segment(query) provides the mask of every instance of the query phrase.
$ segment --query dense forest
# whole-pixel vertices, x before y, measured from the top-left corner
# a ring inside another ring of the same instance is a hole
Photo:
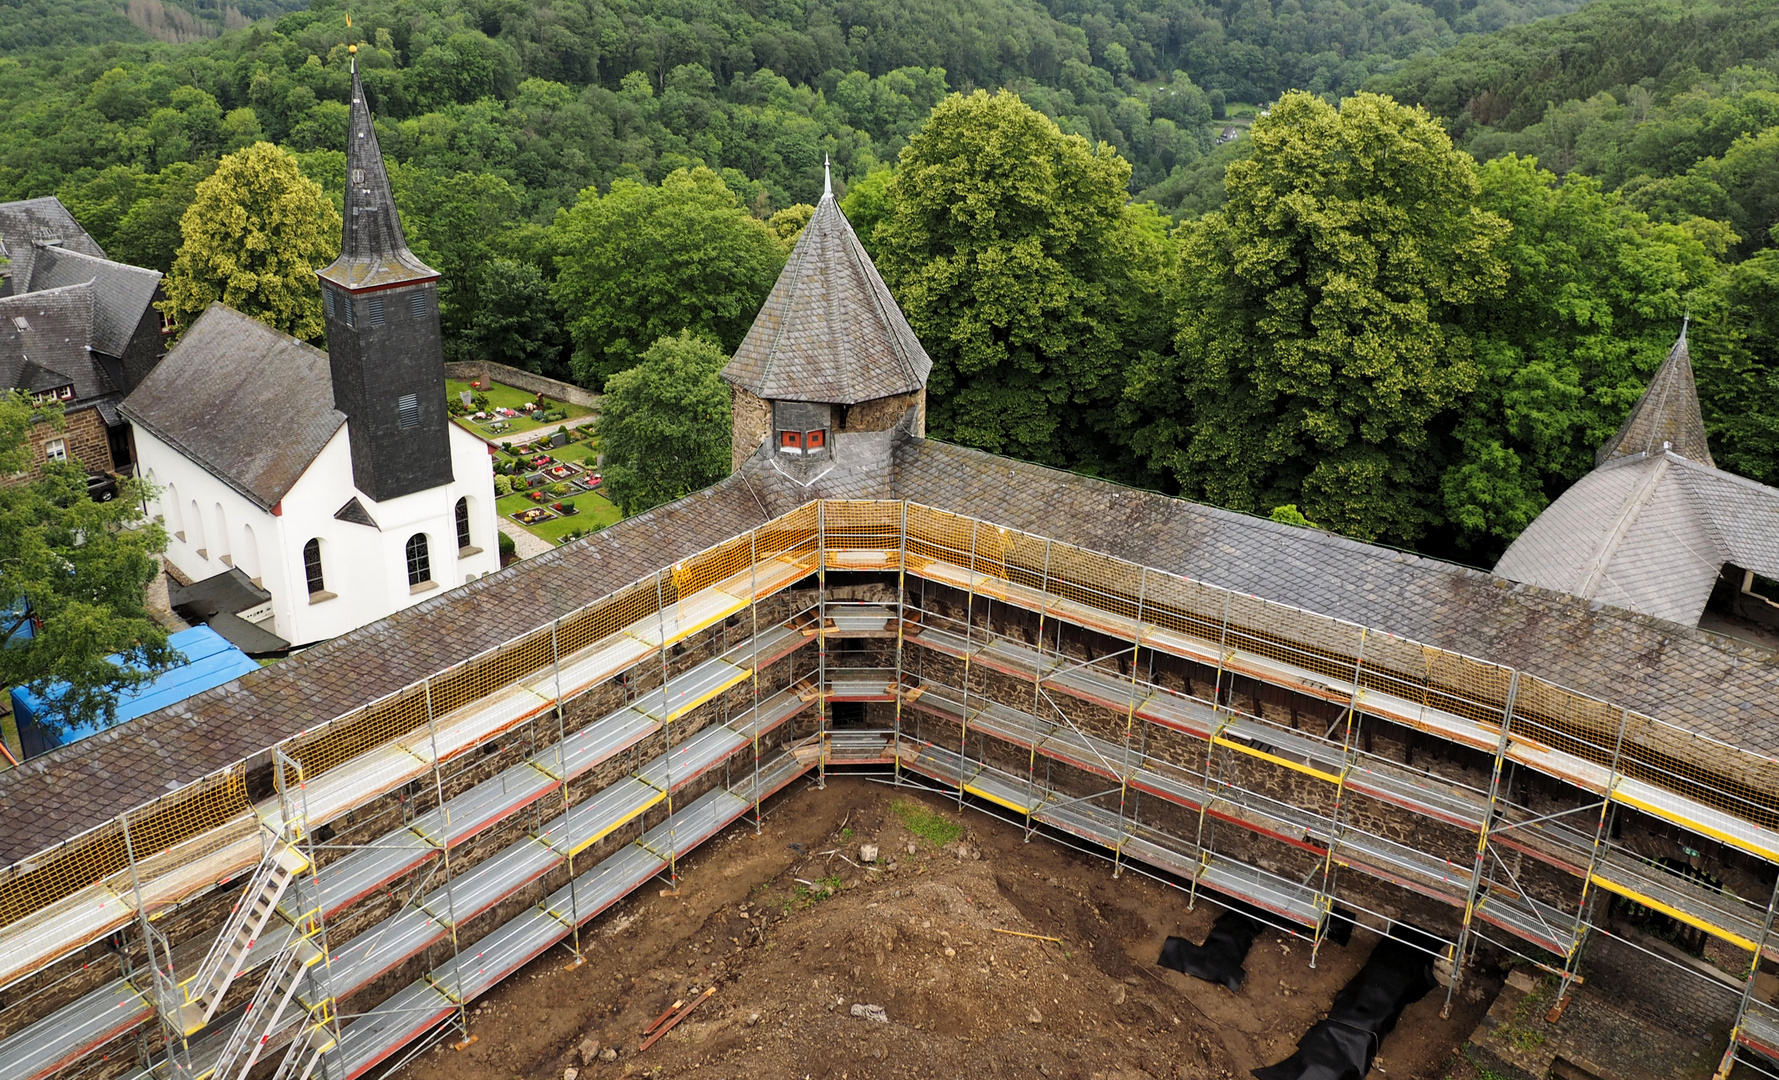
[[[826,158],[848,213],[935,359],[932,430],[942,438],[1484,564],[1587,466],[1689,314],[1714,449],[1725,468],[1779,482],[1779,249],[1779,0],[1428,0],[783,0],[365,0],[312,0],[236,0],[0,0],[0,114],[0,200],[56,193],[113,256],[164,270],[201,264],[192,221],[252,175],[308,182],[339,206],[352,41],[411,243],[442,274],[447,346],[602,387],[684,329],[732,350],[820,192]],[[1260,210],[1306,198],[1328,219],[1313,228]],[[965,225],[947,208],[964,203],[1019,211]],[[965,175],[945,162],[992,160],[1018,146],[997,172]],[[183,289],[187,314],[220,294]]]

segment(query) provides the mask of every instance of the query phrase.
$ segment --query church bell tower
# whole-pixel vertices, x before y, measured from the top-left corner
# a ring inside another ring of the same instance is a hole
[[[436,273],[409,250],[398,218],[354,55],[352,69],[343,244],[339,258],[318,273],[321,280],[335,407],[347,417],[354,481],[359,490],[379,502],[452,483]]]

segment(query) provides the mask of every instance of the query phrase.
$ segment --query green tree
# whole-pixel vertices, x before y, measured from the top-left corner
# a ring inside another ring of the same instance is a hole
[[[1509,221],[1513,232],[1498,250],[1509,276],[1501,292],[1478,300],[1463,317],[1475,358],[1476,385],[1454,423],[1440,492],[1451,541],[1478,562],[1491,562],[1552,498],[1594,466],[1594,452],[1617,428],[1674,339],[1689,293],[1710,283],[1717,268],[1701,243],[1681,227],[1654,224],[1583,175],[1560,180],[1530,159],[1509,155],[1479,167],[1479,206]]]
[[[879,269],[935,363],[929,379],[929,429],[937,436],[996,452],[1058,465],[1102,462],[1125,366],[1146,342],[1166,340],[1160,300],[1169,259],[1164,222],[1152,209],[1126,206],[1129,165],[1105,145],[1067,134],[1012,93],[977,92],[943,101],[903,151],[886,195],[887,213],[872,232]]]
[[[731,420],[729,392],[719,376],[728,354],[708,340],[683,331],[676,336],[663,336],[645,351],[636,365],[607,379],[597,430],[605,457],[605,490],[626,516],[635,514],[709,486],[728,473],[730,462]]]
[[[634,364],[645,344],[685,329],[717,341],[725,351],[733,351],[747,331],[783,265],[786,256],[770,227],[750,216],[716,172],[702,167],[674,171],[657,187],[618,179],[603,198],[592,188],[583,191],[575,207],[558,213],[553,236],[558,274],[553,294],[567,321],[576,348],[571,363],[576,381],[593,388]]]
[[[1460,402],[1476,381],[1470,342],[1455,320],[1465,306],[1499,289],[1506,274],[1496,253],[1509,228],[1500,217],[1472,206],[1479,189],[1471,161],[1426,113],[1369,93],[1347,98],[1338,109],[1307,93],[1288,94],[1252,128],[1253,156],[1228,166],[1225,209],[1181,227],[1178,352],[1134,370],[1129,394],[1140,407],[1137,447],[1192,496],[1251,513],[1290,503],[1327,528],[1365,539],[1414,540],[1440,518],[1431,426],[1436,416]]]
[[[214,301],[219,301],[290,335],[315,342],[325,333],[316,271],[338,255],[342,217],[316,184],[301,175],[295,157],[268,142],[261,142],[222,159],[215,173],[197,185],[194,200],[181,219],[182,243],[166,281],[166,298],[159,306],[179,327],[186,327]]]
[[[552,376],[557,374],[562,347],[558,318],[542,273],[536,265],[497,257],[481,268],[476,285],[477,304],[464,336],[467,352],[516,367]]]
[[[1779,484],[1779,249],[1770,248],[1725,271],[1702,298],[1700,315],[1691,337],[1695,374],[1714,459],[1721,468],[1770,484]]]
[[[165,548],[167,537],[159,524],[142,520],[141,505],[148,492],[138,480],[122,479],[117,499],[101,503],[88,498],[84,470],[78,462],[49,462],[26,482],[0,486],[0,643],[29,626],[33,635],[0,648],[0,685],[24,686],[40,695],[56,682],[69,687],[49,704],[47,721],[67,727],[113,721],[117,692],[139,684],[176,660],[163,631],[147,616],[143,592],[159,570],[154,556]],[[60,412],[44,413],[21,394],[0,394],[0,476],[24,472],[31,467],[30,432],[34,425],[61,425]],[[141,667],[122,667],[107,658],[114,653]]]

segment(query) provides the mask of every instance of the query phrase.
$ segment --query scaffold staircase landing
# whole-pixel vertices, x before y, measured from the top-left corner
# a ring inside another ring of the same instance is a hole
[[[235,1027],[214,1068],[213,1080],[243,1080],[251,1072],[266,1044],[279,1029],[281,1019],[294,998],[307,968],[322,958],[321,950],[307,937],[293,937],[269,967],[259,989],[239,1024]]]
[[[203,1027],[215,1016],[225,996],[295,876],[308,868],[309,859],[301,852],[280,839],[272,842],[196,974],[185,985],[185,997],[178,1019],[179,1028],[189,1034]]]

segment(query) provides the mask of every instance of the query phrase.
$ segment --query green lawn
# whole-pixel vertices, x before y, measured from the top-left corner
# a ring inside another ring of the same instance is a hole
[[[494,434],[464,417],[457,417],[457,421],[479,435],[486,437],[493,435],[503,439],[544,428],[553,430],[563,421],[539,422],[524,418],[508,419],[509,430]],[[530,392],[496,383],[484,387],[480,392],[487,396],[491,406],[502,406],[516,409],[525,403],[535,401],[535,395]],[[568,420],[589,415],[594,411],[589,408],[552,400],[556,409],[565,413]],[[447,380],[447,401],[456,401],[461,391],[472,390],[468,382]]]
[[[621,515],[617,508],[597,492],[584,492],[570,496],[549,497],[546,504],[558,501],[576,506],[582,512],[572,517],[554,517],[535,526],[522,526],[532,533],[554,544],[567,534],[574,531],[595,531],[620,520]],[[503,519],[513,521],[512,514],[539,504],[521,494],[502,497],[496,503],[497,511]]]

